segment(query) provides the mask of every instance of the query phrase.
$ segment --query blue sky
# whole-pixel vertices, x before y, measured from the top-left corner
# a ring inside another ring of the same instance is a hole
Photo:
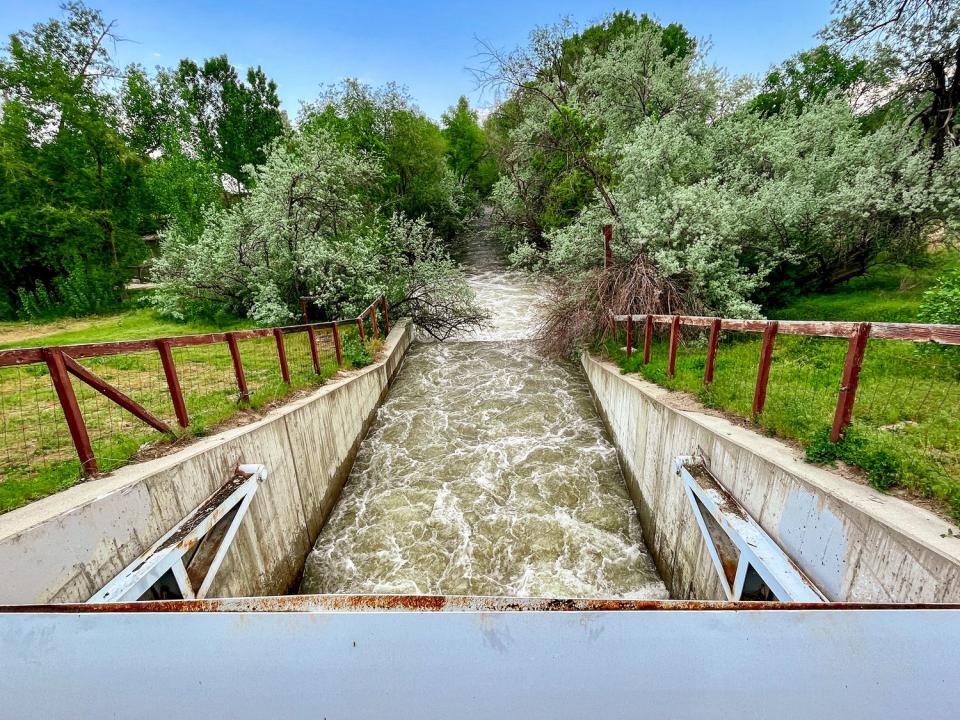
[[[184,56],[199,59],[226,52],[237,66],[260,65],[277,81],[284,108],[295,117],[300,100],[316,98],[320,87],[351,76],[376,85],[393,80],[407,87],[421,108],[435,119],[463,93],[480,104],[484,103],[467,68],[476,63],[477,37],[503,49],[522,44],[533,26],[552,23],[568,15],[582,25],[596,21],[615,8],[648,13],[665,22],[681,22],[696,36],[711,40],[711,60],[735,73],[763,73],[770,65],[816,43],[814,35],[829,17],[830,0],[744,0],[737,2],[698,0],[654,0],[640,4],[561,0],[461,2],[274,2],[247,0],[127,0],[88,0],[88,4],[101,9],[107,18],[118,20],[118,32],[131,41],[118,46],[119,62],[171,66]],[[0,33],[4,36],[58,14],[59,0],[0,0]]]

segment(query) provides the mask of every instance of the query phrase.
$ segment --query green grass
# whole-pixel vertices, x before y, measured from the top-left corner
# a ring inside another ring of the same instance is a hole
[[[226,343],[174,349],[174,355],[191,423],[187,429],[178,428],[157,352],[147,352],[83,359],[82,363],[176,429],[174,438],[162,435],[75,379],[73,383],[101,472],[109,472],[129,462],[147,444],[165,444],[181,438],[206,435],[240,411],[257,411],[295,391],[320,385],[338,371],[330,337],[321,333],[320,372],[314,373],[306,333],[286,335],[286,346],[291,375],[290,386],[282,382],[273,337],[241,341],[240,348],[246,379],[251,392],[249,400],[240,403],[230,355]],[[0,513],[74,485],[81,478],[80,468],[44,364],[0,369],[0,461],[5,469],[0,484]],[[126,311],[101,317],[34,325],[19,323],[0,323],[0,338],[16,336],[17,341],[0,342],[0,347],[74,344],[212,332],[249,327],[248,322],[206,323],[201,322],[179,323],[160,318],[151,309],[133,308]],[[360,343],[353,326],[341,329],[345,346],[344,367],[360,367],[371,360],[379,342]]]
[[[767,314],[772,319],[896,322],[916,322],[923,292],[931,286],[943,272],[960,264],[960,253],[942,251],[929,255],[925,264],[919,268],[911,268],[903,265],[882,263],[871,269],[869,273],[840,285],[831,292],[804,296],[781,308],[770,309]]]
[[[704,334],[687,335],[678,354],[675,377],[666,377],[667,340],[659,336],[653,344],[651,363],[644,367],[641,352],[626,358],[621,341],[609,341],[603,349],[626,372],[634,372],[671,389],[694,393],[705,405],[750,419],[761,432],[796,441],[805,448],[810,461],[829,463],[840,460],[863,469],[872,485],[885,491],[897,486],[941,503],[945,510],[960,522],[960,349],[928,347],[906,342],[871,340],[867,350],[851,428],[839,445],[828,441],[847,344],[843,339],[782,336],[777,337],[765,409],[760,417],[751,417],[754,386],[760,349],[759,334],[724,333],[716,360],[714,384],[706,390],[702,385],[706,353]],[[915,321],[923,290],[929,286],[943,267],[957,262],[957,256],[943,254],[933,257],[935,264],[919,272],[902,267],[880,267],[868,276],[845,284],[834,292],[808,296],[769,314],[780,319]]]
[[[195,321],[182,323],[162,318],[154,310],[136,308],[112,314],[45,324],[36,324],[21,322],[0,322],[0,348],[47,346],[127,340],[177,335],[198,334],[221,331],[243,329],[251,327],[250,321],[238,320],[222,323],[200,322]],[[5,340],[7,334],[15,336],[16,340]],[[62,325],[64,329],[58,329],[57,325]]]

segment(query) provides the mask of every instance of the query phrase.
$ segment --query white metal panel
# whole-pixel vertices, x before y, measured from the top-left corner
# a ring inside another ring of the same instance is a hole
[[[781,602],[825,602],[826,598],[766,532],[747,513],[734,496],[727,491],[698,459],[682,456],[673,460],[673,470],[681,477],[691,507],[722,585],[729,600],[741,600],[748,571],[752,568]],[[714,539],[708,526],[708,515],[716,524],[717,529],[725,535],[737,557],[720,557],[725,553]],[[726,576],[725,567],[728,563],[736,567],[733,581]]]
[[[259,485],[267,476],[267,469],[261,465],[240,465],[228,481],[160,538],[149,548],[89,599],[90,603],[114,603],[137,600],[170,570],[183,598],[204,598],[216,575],[230,545]],[[236,508],[235,512],[198,587],[193,587],[184,564],[184,556],[202,541],[206,534]]]
[[[412,718],[735,718],[954,718],[960,703],[960,609],[823,609],[459,612],[53,612],[0,614],[0,715],[6,720],[42,718]]]

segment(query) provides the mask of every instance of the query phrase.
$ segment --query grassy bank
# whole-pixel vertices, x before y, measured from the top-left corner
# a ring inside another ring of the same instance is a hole
[[[653,346],[651,364],[643,366],[641,353],[627,359],[619,341],[608,341],[605,350],[626,372],[635,372],[670,389],[694,393],[705,405],[750,419],[764,432],[799,442],[812,462],[832,463],[839,460],[863,469],[872,485],[880,489],[903,488],[914,494],[935,500],[957,520],[960,516],[960,349],[928,347],[906,342],[871,340],[868,346],[854,413],[854,423],[841,443],[833,445],[829,436],[847,344],[844,339],[777,337],[765,411],[760,417],[751,418],[753,392],[760,347],[758,334],[724,333],[717,354],[714,385],[705,390],[702,382],[706,356],[705,337],[699,332],[684,336],[673,379],[666,376],[667,337],[658,335]],[[919,271],[897,266],[882,266],[868,276],[854,280],[831,293],[809,296],[769,313],[770,318],[915,322],[922,294],[946,264],[956,263],[956,256],[940,256],[935,266]]]
[[[239,346],[251,397],[241,404],[228,348],[223,344],[174,349],[174,355],[191,423],[189,429],[178,429],[158,353],[136,353],[85,359],[83,364],[178,430],[176,437],[164,437],[79,381],[73,383],[101,471],[110,472],[141,454],[162,451],[163,446],[212,432],[240,412],[255,413],[297,391],[319,386],[338,370],[331,336],[320,334],[320,374],[314,372],[306,333],[286,336],[286,347],[291,373],[290,386],[282,382],[273,337],[242,341]],[[80,468],[48,375],[44,365],[0,368],[0,462],[4,470],[0,485],[0,513],[74,485],[80,478]],[[218,324],[197,322],[177,323],[159,317],[151,310],[134,308],[112,315],[44,324],[0,323],[0,348],[57,345],[202,333],[238,329],[249,325],[241,321]],[[343,328],[346,368],[366,364],[376,349],[376,343],[360,344],[355,328]]]

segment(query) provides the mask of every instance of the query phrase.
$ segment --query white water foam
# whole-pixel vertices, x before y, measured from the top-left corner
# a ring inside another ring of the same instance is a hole
[[[638,520],[621,475],[615,452],[596,413],[585,378],[576,366],[541,358],[529,340],[538,288],[524,275],[506,269],[496,251],[477,238],[464,258],[479,300],[493,312],[493,327],[455,342],[414,344],[361,450],[342,494],[307,561],[301,591],[312,593],[400,593],[517,596],[666,598],[666,591],[643,544]]]

